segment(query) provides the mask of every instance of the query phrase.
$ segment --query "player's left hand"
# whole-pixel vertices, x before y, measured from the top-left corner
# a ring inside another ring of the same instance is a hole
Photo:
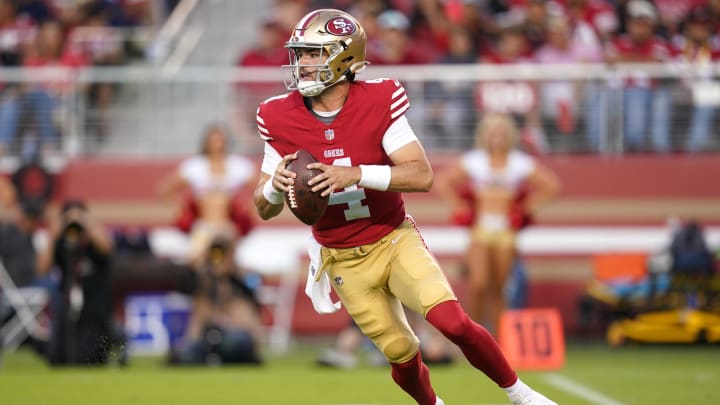
[[[323,172],[314,177],[308,182],[313,192],[318,192],[322,189],[321,196],[326,197],[335,190],[340,190],[352,185],[356,184],[360,181],[361,175],[361,171],[359,167],[353,167],[329,165],[321,163],[312,163],[307,166],[308,169],[317,169]]]

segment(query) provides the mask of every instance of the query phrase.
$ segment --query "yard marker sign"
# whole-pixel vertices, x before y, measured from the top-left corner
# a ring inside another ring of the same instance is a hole
[[[565,358],[565,342],[561,317],[557,309],[525,309],[505,311],[501,318],[499,336],[499,342],[502,349],[512,366],[517,370],[538,371],[558,370],[564,366]]]

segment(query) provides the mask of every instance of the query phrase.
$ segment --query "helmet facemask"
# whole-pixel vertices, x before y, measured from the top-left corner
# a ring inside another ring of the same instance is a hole
[[[286,46],[289,52],[290,65],[283,65],[283,69],[290,69],[290,74],[286,76],[285,83],[286,87],[290,90],[298,90],[304,96],[309,97],[313,97],[318,95],[327,88],[345,79],[348,72],[348,68],[344,62],[336,59],[346,47],[339,41],[319,44],[301,43],[296,42],[291,44],[289,42]],[[300,60],[302,55],[300,51],[311,51],[318,49],[319,53],[318,60],[321,61],[317,64],[300,65]],[[303,80],[301,69],[312,70],[316,68],[314,80]]]

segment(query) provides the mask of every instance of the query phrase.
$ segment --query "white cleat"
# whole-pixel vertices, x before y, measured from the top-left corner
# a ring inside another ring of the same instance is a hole
[[[445,405],[444,401],[441,398],[437,397],[436,396],[436,400],[435,405]]]
[[[547,398],[541,394],[535,391],[530,390],[523,393],[519,393],[515,395],[509,395],[509,399],[510,399],[513,405],[558,405],[557,403]]]

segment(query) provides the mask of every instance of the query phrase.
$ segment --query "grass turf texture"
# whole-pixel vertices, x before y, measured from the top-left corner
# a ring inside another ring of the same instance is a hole
[[[4,357],[0,375],[0,404],[7,405],[152,404],[224,404],[321,405],[362,404],[389,405],[412,404],[411,400],[393,384],[387,368],[368,366],[349,371],[341,371],[319,368],[312,364],[317,348],[305,347],[294,350],[290,355],[269,359],[262,367],[168,368],[158,358],[135,358],[125,367],[51,369],[30,351],[21,351]],[[614,349],[601,344],[572,344],[568,347],[566,367],[555,373],[525,372],[520,375],[525,381],[561,404],[716,404],[720,403],[720,346],[628,346]],[[463,361],[451,366],[433,366],[431,372],[436,390],[448,405],[507,404],[505,393]],[[593,402],[551,381],[558,375],[602,395],[607,402]]]

